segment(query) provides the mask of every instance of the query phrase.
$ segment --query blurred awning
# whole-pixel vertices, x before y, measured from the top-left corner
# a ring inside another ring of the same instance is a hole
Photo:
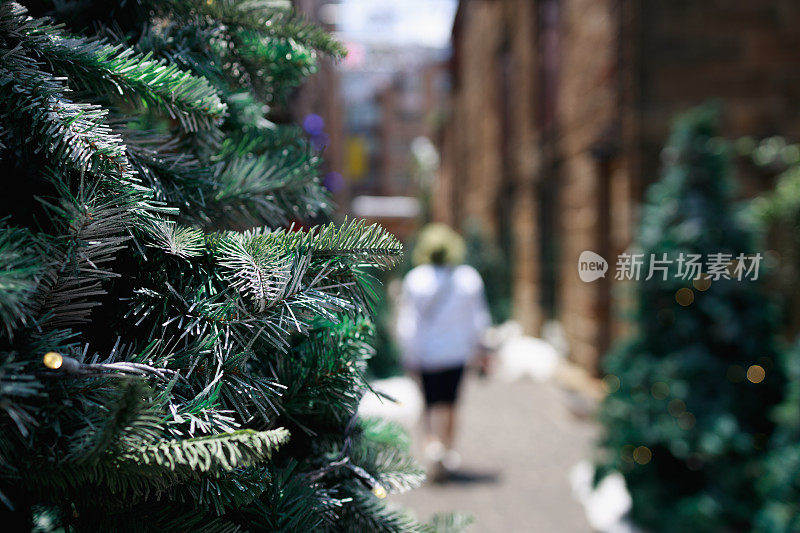
[[[359,218],[413,218],[417,217],[420,211],[420,205],[417,198],[405,196],[369,196],[365,195],[355,197],[352,201],[350,210],[353,215]]]

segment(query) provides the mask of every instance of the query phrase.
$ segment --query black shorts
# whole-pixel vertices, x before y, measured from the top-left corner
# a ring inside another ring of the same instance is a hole
[[[437,371],[423,371],[421,375],[425,401],[428,406],[438,403],[453,404],[457,396],[458,389],[464,370],[463,366]]]

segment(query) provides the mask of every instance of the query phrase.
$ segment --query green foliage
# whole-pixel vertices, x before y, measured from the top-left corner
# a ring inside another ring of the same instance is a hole
[[[506,256],[498,245],[489,238],[478,222],[470,221],[465,226],[466,255],[465,262],[475,268],[480,274],[485,286],[486,297],[493,323],[498,324],[508,320],[511,314],[511,280],[513,279],[510,259]]]
[[[0,300],[0,318],[7,329],[7,334],[12,336],[18,321],[23,323],[31,318],[33,303],[32,298],[35,293],[38,278],[41,271],[41,266],[37,259],[42,256],[39,250],[29,248],[25,243],[31,241],[29,232],[25,229],[0,227],[0,263],[4,267],[0,274],[0,292],[3,296]]]
[[[800,145],[788,143],[780,137],[770,137],[758,143],[749,138],[739,139],[736,144],[740,154],[748,158],[764,181],[775,179],[774,189],[764,193],[752,201],[751,209],[756,219],[765,229],[770,250],[774,250],[773,257],[778,259],[779,263],[772,276],[773,290],[781,307],[785,333],[791,338],[800,333],[800,301],[795,290],[796,281],[800,273]]]
[[[777,426],[765,463],[764,471],[757,485],[761,493],[764,504],[757,516],[754,530],[762,532],[788,533],[800,529],[800,344],[796,343],[793,349],[789,352],[785,362],[789,384],[785,398],[773,414]]]
[[[404,374],[400,361],[400,352],[393,331],[394,327],[393,323],[392,302],[387,288],[392,281],[392,273],[387,276],[380,276],[381,283],[376,283],[374,289],[378,295],[375,310],[375,355],[368,360],[368,371],[370,375],[378,379],[384,379]],[[401,265],[398,270],[402,269],[406,265]]]
[[[442,533],[456,533],[464,531],[471,525],[474,520],[472,516],[458,513],[451,513],[447,514],[438,514],[433,517],[427,527],[431,532]]]
[[[781,253],[781,267],[775,277],[779,296],[792,333],[798,332],[798,303],[794,290],[800,265],[800,158],[800,145],[787,143],[783,138],[771,137],[757,144],[749,139],[740,139],[737,144],[741,152],[752,160],[760,170],[777,175],[775,189],[753,201],[753,211],[769,230],[772,244]],[[786,397],[773,414],[777,427],[766,458],[764,472],[757,484],[765,503],[756,518],[756,531],[788,533],[800,529],[800,445],[800,345],[796,344],[788,353],[784,364],[789,381]]]
[[[636,282],[636,335],[606,357],[606,384],[609,392],[598,415],[604,429],[600,445],[600,471],[621,470],[633,498],[632,519],[647,530],[669,532],[696,531],[750,531],[761,501],[755,485],[763,473],[763,457],[775,425],[768,414],[781,399],[785,381],[775,341],[776,318],[757,281],[719,278],[706,288],[702,279],[698,285],[670,274],[665,281],[660,275]],[[730,198],[728,145],[716,137],[716,110],[704,106],[679,119],[664,154],[665,166],[661,180],[650,188],[643,211],[637,252],[676,260],[680,254],[756,253],[752,226],[733,209]],[[680,306],[675,296],[678,290],[692,290],[693,302]],[[747,375],[747,370],[756,365],[765,371],[764,379]]]
[[[315,69],[320,53],[340,57],[343,48],[329,36],[274,0],[150,0],[63,2],[30,0],[29,10],[16,2],[0,2],[0,170],[15,187],[0,198],[0,504],[8,526],[31,530],[126,531],[361,531],[367,523],[383,531],[418,531],[423,527],[376,496],[417,486],[423,478],[401,433],[357,418],[357,405],[368,386],[364,374],[374,332],[370,315],[376,297],[368,269],[391,269],[402,257],[401,245],[381,228],[354,221],[303,230],[289,224],[325,215],[331,202],[317,175],[319,160],[298,128],[285,123],[288,93]]]

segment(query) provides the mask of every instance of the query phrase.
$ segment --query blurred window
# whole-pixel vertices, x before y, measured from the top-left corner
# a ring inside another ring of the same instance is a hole
[[[540,107],[539,111],[540,127],[544,130],[551,129],[555,124],[558,92],[558,81],[560,57],[560,0],[541,0],[539,7],[539,48],[541,55],[540,64],[541,68],[539,98]]]

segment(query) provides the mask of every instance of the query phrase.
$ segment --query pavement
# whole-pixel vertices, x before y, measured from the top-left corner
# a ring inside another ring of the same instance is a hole
[[[462,464],[455,479],[442,484],[427,483],[418,489],[390,497],[392,501],[409,508],[424,522],[437,513],[454,511],[471,514],[475,520],[468,531],[475,533],[500,532],[586,533],[591,531],[583,507],[575,500],[570,483],[571,472],[575,465],[589,457],[596,429],[590,417],[575,415],[585,400],[558,383],[554,376],[519,376],[510,380],[507,372],[499,372],[485,379],[469,374],[461,389],[460,424],[456,447],[462,456]],[[405,378],[394,378],[388,385],[387,393],[406,398],[401,403],[404,413],[392,412],[390,416],[410,426],[419,457],[420,430],[416,415],[421,408],[419,394],[409,390],[411,382]]]

